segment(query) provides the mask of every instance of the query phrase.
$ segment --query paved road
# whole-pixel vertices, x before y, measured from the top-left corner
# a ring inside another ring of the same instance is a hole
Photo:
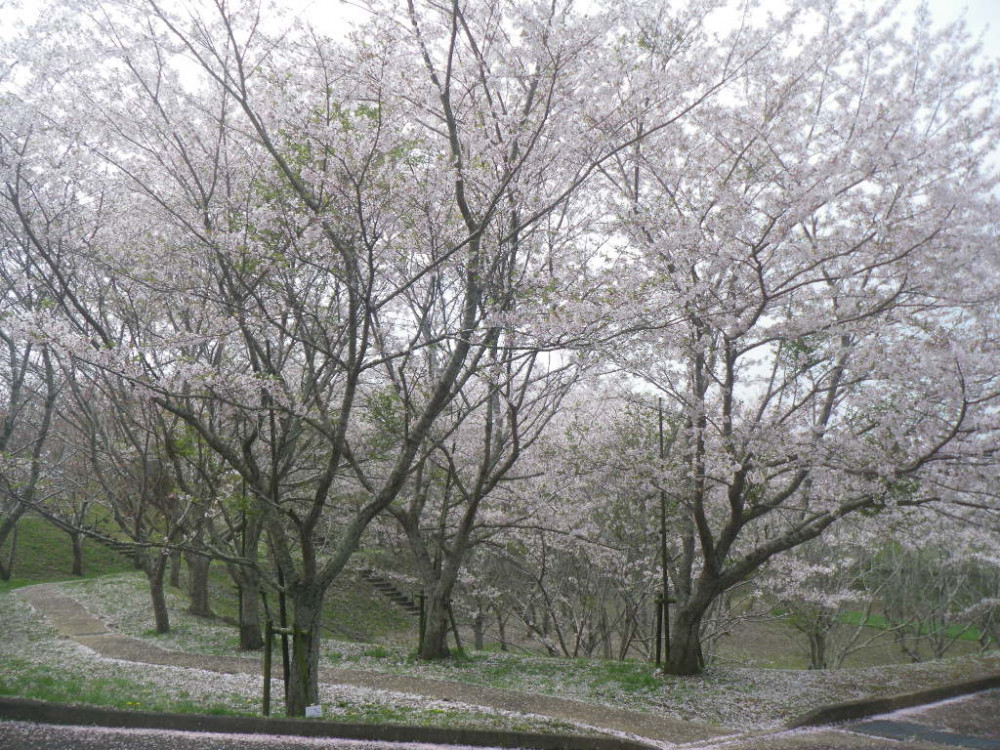
[[[1000,750],[1000,688],[935,704],[907,709],[862,721],[847,723],[833,727],[775,733],[726,744],[724,750],[956,750]],[[699,744],[700,750],[707,750],[708,744]]]
[[[316,750],[321,747],[336,750],[403,750],[407,748],[429,750],[436,746],[398,743],[377,743],[335,739],[299,738],[280,736],[228,735],[176,732],[160,730],[111,729],[30,724],[19,722],[0,722],[0,748],[7,750]],[[460,746],[449,746],[441,750],[455,750]]]

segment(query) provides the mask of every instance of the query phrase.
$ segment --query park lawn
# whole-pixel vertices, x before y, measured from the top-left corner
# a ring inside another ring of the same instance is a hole
[[[825,671],[772,668],[748,661],[722,659],[700,677],[660,676],[647,662],[556,658],[494,650],[461,654],[442,662],[422,663],[412,656],[414,624],[364,587],[345,579],[327,602],[334,626],[324,637],[323,664],[546,694],[747,730],[769,729],[820,705],[870,696],[905,692],[1000,671],[999,652],[933,662]],[[70,579],[71,550],[68,536],[38,518],[25,517],[19,537],[14,578],[0,590],[0,694],[128,708],[250,714],[260,713],[259,678],[150,666],[113,665],[73,642],[60,638],[10,589],[42,581],[65,580],[66,591],[119,631],[167,649],[208,654],[233,654],[238,644],[234,628],[224,620],[194,617],[186,612],[188,602],[180,589],[167,588],[173,630],[167,635],[154,634],[145,577],[120,556],[91,542],[85,549],[86,579]],[[504,715],[396,694],[323,688],[326,717],[352,721],[397,722],[447,726],[488,726],[530,730],[557,726],[539,719]],[[751,630],[749,648],[767,654],[768,665],[778,664],[791,647],[781,622]],[[224,615],[235,614],[235,597],[221,564],[213,573],[213,609]],[[366,641],[341,636],[355,630],[365,631]]]
[[[0,593],[0,695],[110,708],[187,713],[261,716],[262,688],[259,676],[226,674],[198,669],[130,663],[103,658],[81,645],[58,635],[33,609],[13,592]],[[422,726],[473,727],[515,731],[593,734],[591,729],[543,718],[376,690],[324,684],[320,696],[325,720],[367,723],[392,723]],[[273,715],[281,716],[282,687],[280,680],[272,680]],[[132,575],[125,580],[139,581]]]
[[[0,592],[36,583],[74,579],[72,572],[72,547],[69,535],[42,518],[27,513],[18,522],[14,561],[11,580],[0,582]],[[96,577],[133,570],[133,566],[128,559],[93,540],[84,541],[83,573],[85,578]],[[9,553],[11,541],[10,537],[0,552],[5,558]]]
[[[898,627],[898,623],[894,623],[883,615],[875,613],[866,617],[864,613],[859,611],[846,612],[840,617],[845,624],[856,626],[862,624],[868,627],[884,630],[888,630]],[[950,625],[945,630],[945,638],[964,641],[979,642],[982,636],[982,630],[973,626],[968,627],[957,625]],[[925,625],[921,631],[927,634],[931,632],[929,626]]]
[[[323,665],[437,680],[446,680],[554,696],[702,722],[742,730],[772,729],[813,708],[837,702],[912,691],[1000,671],[1000,653],[923,663],[825,671],[762,668],[722,663],[695,677],[676,677],[656,674],[651,664],[639,661],[618,662],[595,659],[566,659],[491,650],[458,655],[452,659],[429,663],[416,660],[410,647],[388,641],[374,644],[324,638]],[[94,613],[124,633],[166,649],[209,654],[234,653],[235,643],[233,628],[224,622],[194,617],[185,613],[186,600],[177,589],[169,594],[173,632],[159,636],[152,630],[144,578],[135,573],[64,584],[67,591]],[[395,707],[413,699],[396,696],[377,710],[391,720]],[[351,710],[340,706],[336,697],[330,709]]]

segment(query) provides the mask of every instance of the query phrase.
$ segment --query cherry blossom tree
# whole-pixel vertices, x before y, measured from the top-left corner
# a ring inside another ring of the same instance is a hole
[[[63,284],[65,323],[53,334],[69,357],[120,380],[115,392],[134,391],[166,421],[182,420],[240,479],[261,517],[271,566],[267,582],[290,596],[294,636],[286,711],[295,716],[316,700],[320,617],[324,593],[355,551],[368,524],[397,498],[413,471],[436,446],[432,428],[468,383],[493,362],[503,323],[519,299],[536,295],[548,282],[542,271],[561,262],[527,233],[547,223],[610,152],[598,106],[581,107],[579,97],[600,87],[585,57],[607,30],[594,20],[574,19],[557,7],[475,5],[387,7],[343,46],[297,29],[272,37],[255,6],[176,12],[152,0],[142,3],[82,3],[48,12],[30,41],[28,66],[40,79],[61,65],[62,75],[41,101],[22,89],[51,153],[71,153],[90,166],[76,203],[91,209],[96,235],[44,235],[76,250],[72,259],[43,255],[45,268],[58,284],[71,273],[89,274],[80,296]],[[399,433],[389,445],[372,432],[370,414],[387,389],[394,389]],[[38,174],[22,168],[11,177],[10,203],[26,193]],[[23,226],[33,226],[31,215],[17,213]],[[100,213],[112,200],[114,216]]]
[[[470,383],[445,419],[438,420],[433,441],[435,448],[418,465],[406,490],[400,496],[400,502],[387,508],[404,533],[423,585],[426,616],[420,651],[421,658],[440,658],[448,654],[447,643],[452,594],[470,554],[517,517],[504,510],[517,503],[518,485],[524,483],[522,472],[532,473],[533,461],[524,459],[547,426],[574,380],[572,364],[554,368],[540,362],[536,351],[523,358],[515,347],[499,346],[489,357],[491,365],[480,383]]]
[[[9,542],[7,560],[0,556],[0,579],[9,580],[14,559],[17,523],[23,514],[46,498],[45,480],[54,468],[46,453],[48,436],[51,431],[60,390],[55,361],[43,329],[44,321],[55,302],[32,258],[30,242],[5,212],[0,215],[0,345],[3,353],[0,359],[0,550]],[[0,168],[12,161],[11,144],[0,141]]]
[[[139,477],[147,507],[163,506],[143,545],[217,556],[234,568],[247,595],[259,584],[290,598],[293,639],[286,712],[296,716],[316,701],[322,601],[377,517],[392,513],[410,536],[430,582],[434,628],[427,656],[442,654],[443,613],[467,552],[489,525],[559,537],[560,566],[588,573],[608,592],[607,568],[626,568],[638,592],[667,569],[675,596],[668,669],[683,674],[700,669],[702,625],[710,608],[772,557],[819,536],[842,517],[860,510],[971,502],[993,509],[996,376],[995,172],[988,165],[997,124],[996,76],[981,68],[958,27],[937,34],[923,17],[911,33],[897,30],[887,9],[852,14],[819,0],[795,0],[769,16],[750,4],[703,1],[680,8],[638,0],[584,13],[560,2],[371,2],[365,21],[339,42],[290,21],[267,19],[257,2],[168,5],[157,0],[82,0],[53,4],[11,49],[16,73],[4,77],[2,229],[16,240],[13,270],[44,290],[45,305],[29,305],[15,282],[18,310],[32,309],[32,332],[15,334],[7,383],[29,362],[39,405],[54,393],[52,355],[71,373],[81,431],[101,448],[95,472],[118,467],[109,496]],[[553,424],[576,366],[599,358],[637,388],[663,398],[674,429],[669,451],[647,450],[640,469],[620,461],[614,491],[595,480],[616,461],[559,475],[559,491],[519,492],[512,519],[488,515],[509,480],[538,473],[518,465]],[[571,539],[609,548],[607,565],[590,567]],[[426,543],[441,526],[439,567]]]
[[[551,655],[573,657],[597,655],[623,659],[631,652],[650,653],[650,604],[658,583],[658,506],[649,468],[649,442],[657,443],[655,410],[631,407],[623,397],[597,382],[586,382],[568,397],[516,470],[524,479],[506,485],[502,508],[493,509],[481,522],[490,533],[469,570],[469,587],[479,598],[488,597],[497,621],[519,629]]]
[[[7,559],[0,558],[0,580],[10,580],[16,545],[16,526],[23,514],[45,498],[46,491],[43,485],[50,466],[45,460],[46,439],[50,431],[59,389],[51,354],[44,340],[35,340],[28,334],[22,338],[17,331],[24,319],[19,313],[24,313],[6,303],[2,311],[3,327],[0,333],[4,354],[0,368],[0,392],[3,396],[0,406],[2,417],[0,424],[0,550],[9,543]]]
[[[709,605],[772,557],[820,535],[841,518],[858,510],[961,500],[963,487],[942,488],[942,478],[992,460],[995,449],[996,333],[989,301],[995,281],[996,170],[989,165],[997,126],[995,69],[981,63],[958,25],[937,33],[923,15],[908,32],[897,28],[887,7],[869,13],[840,10],[832,3],[793,4],[787,26],[768,18],[773,35],[768,54],[757,57],[741,71],[740,84],[696,113],[683,129],[645,137],[608,179],[620,198],[620,232],[628,237],[614,269],[631,345],[616,343],[614,359],[683,413],[673,467],[666,467],[660,484],[684,512],[672,553],[671,576],[679,601],[673,612],[668,672],[687,675],[702,669],[700,630]],[[677,37],[662,31],[647,42],[657,55],[669,57]]]

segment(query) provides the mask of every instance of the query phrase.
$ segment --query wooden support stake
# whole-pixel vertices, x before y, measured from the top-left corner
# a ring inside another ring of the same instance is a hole
[[[421,589],[418,595],[419,609],[418,643],[418,655],[422,653],[424,644],[426,625],[425,598],[424,591]]]
[[[663,627],[663,598],[661,594],[657,594],[654,598],[656,614],[656,636],[655,659],[655,666],[660,667],[662,663]]]
[[[263,692],[263,716],[270,716],[271,690],[272,654],[273,629],[271,619],[265,621],[265,636],[263,666],[264,675]]]

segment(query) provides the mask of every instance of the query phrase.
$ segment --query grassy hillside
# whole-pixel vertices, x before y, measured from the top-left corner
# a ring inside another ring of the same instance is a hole
[[[342,641],[399,646],[405,650],[415,648],[417,621],[381,596],[356,573],[348,572],[332,586],[326,598],[325,638]],[[716,664],[724,665],[803,670],[808,664],[808,643],[785,618],[765,622],[744,622],[715,645]],[[10,582],[0,582],[0,592],[33,583],[71,579],[72,551],[69,536],[39,517],[25,516],[19,526],[13,577]],[[884,631],[876,620],[861,639],[869,645],[848,658],[846,667],[861,667],[906,663],[910,660],[898,647],[890,633]],[[133,570],[129,560],[88,539],[84,546],[84,571],[87,578]],[[216,615],[232,623],[237,615],[237,594],[223,564],[215,563],[212,567],[211,585],[212,607]],[[955,643],[948,652],[949,656],[973,655],[980,649],[973,638],[964,638]],[[531,651],[536,651],[529,639],[519,645]],[[513,625],[508,635],[516,640],[520,634]],[[270,604],[276,617],[277,599],[270,597]],[[178,608],[186,608],[187,602],[178,600]],[[183,598],[184,591],[173,589],[174,593]],[[465,632],[466,643],[472,634]],[[929,651],[923,658],[931,659]]]
[[[38,516],[26,515],[19,521],[17,533],[12,580],[5,582],[0,581],[0,592],[26,585],[42,582],[63,580],[72,578],[72,547],[69,535]],[[132,570],[130,562],[120,555],[91,540],[85,540],[83,564],[85,578]],[[5,560],[9,553],[10,539],[0,551]]]

